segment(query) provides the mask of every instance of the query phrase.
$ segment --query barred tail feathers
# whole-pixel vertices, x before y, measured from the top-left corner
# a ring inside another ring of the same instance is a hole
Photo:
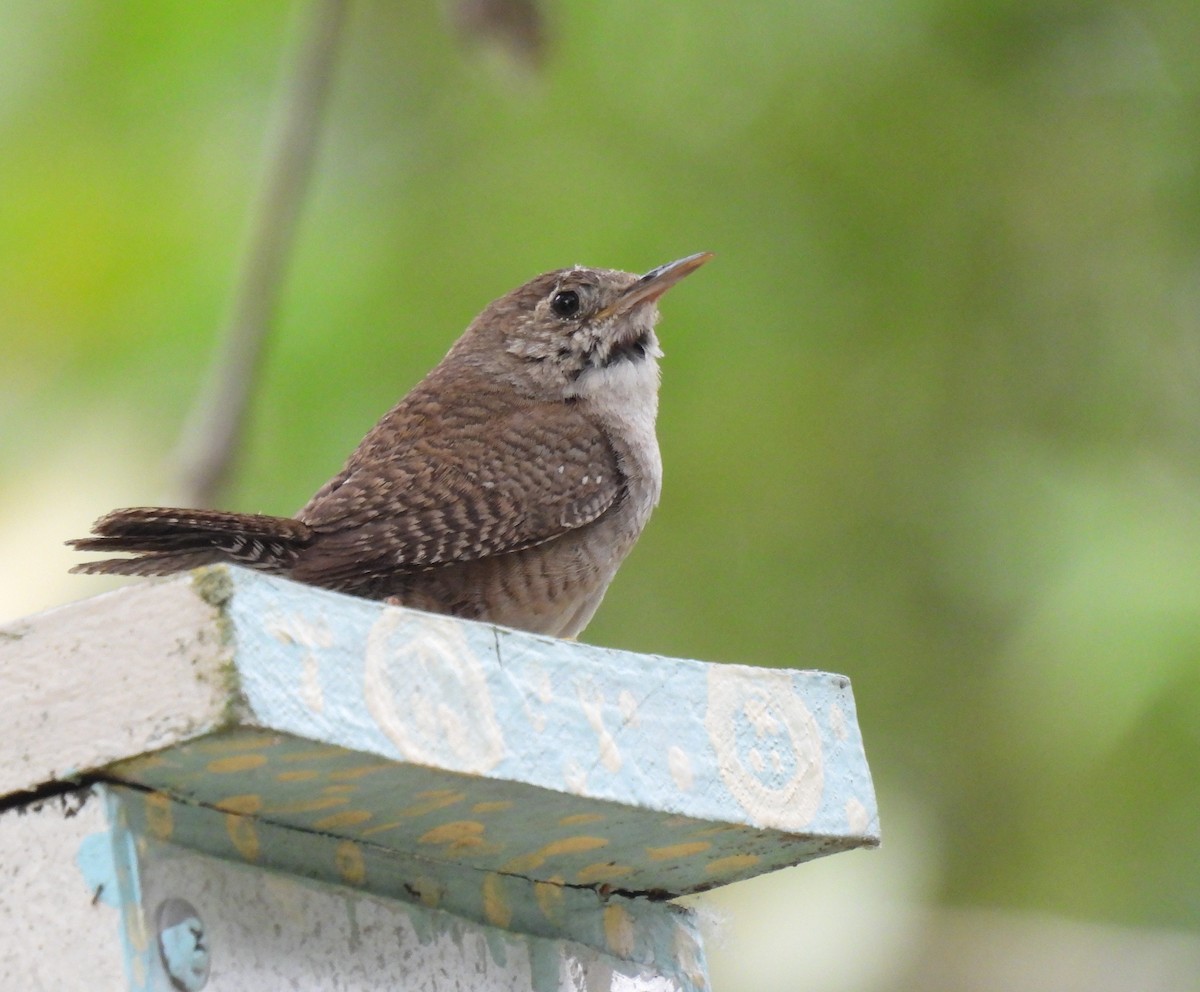
[[[140,507],[114,510],[95,522],[92,536],[66,542],[78,551],[129,552],[138,557],[107,559],[75,565],[71,572],[135,575],[161,575],[219,562],[229,562],[272,572],[285,572],[312,538],[311,528],[293,518],[193,509]]]

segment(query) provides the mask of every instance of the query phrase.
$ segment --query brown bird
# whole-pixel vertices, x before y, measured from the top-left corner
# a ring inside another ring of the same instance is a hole
[[[574,637],[589,623],[619,565],[638,538],[661,494],[661,462],[655,431],[661,350],[654,332],[660,295],[713,256],[702,252],[637,275],[619,271],[578,267],[545,273],[493,302],[476,318],[439,364],[375,425],[337,474],[292,518],[195,509],[139,508],[113,510],[95,523],[92,537],[67,542],[80,551],[137,552],[139,557],[92,561],[71,571],[158,576],[217,562],[235,563],[333,590],[557,636]]]

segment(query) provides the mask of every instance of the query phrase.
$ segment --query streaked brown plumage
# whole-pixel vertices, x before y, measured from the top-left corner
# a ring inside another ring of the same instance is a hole
[[[140,575],[165,574],[216,562],[236,563],[339,591],[559,636],[576,636],[591,618],[618,566],[635,543],[659,497],[661,466],[654,429],[658,389],[657,298],[712,256],[702,252],[642,275],[577,267],[544,274],[487,306],[436,367],[368,433],[340,473],[320,489],[294,519],[206,510],[141,508],[115,510],[95,522],[93,536],[68,542],[79,550],[136,553],[138,557],[87,562],[72,571]]]

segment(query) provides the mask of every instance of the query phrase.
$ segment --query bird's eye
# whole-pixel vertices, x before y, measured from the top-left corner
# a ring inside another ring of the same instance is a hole
[[[569,290],[556,292],[550,301],[550,307],[556,315],[562,318],[570,318],[576,316],[580,309],[580,300],[577,292]]]

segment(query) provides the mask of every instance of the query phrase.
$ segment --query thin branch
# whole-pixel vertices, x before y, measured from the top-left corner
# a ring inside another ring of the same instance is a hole
[[[291,69],[285,73],[274,135],[268,142],[262,184],[253,210],[246,243],[220,347],[204,389],[187,421],[177,454],[178,474],[183,504],[200,507],[213,506],[227,485],[244,432],[252,393],[259,378],[265,342],[271,328],[299,218],[312,171],[323,112],[330,91],[338,44],[349,0],[314,0]]]

